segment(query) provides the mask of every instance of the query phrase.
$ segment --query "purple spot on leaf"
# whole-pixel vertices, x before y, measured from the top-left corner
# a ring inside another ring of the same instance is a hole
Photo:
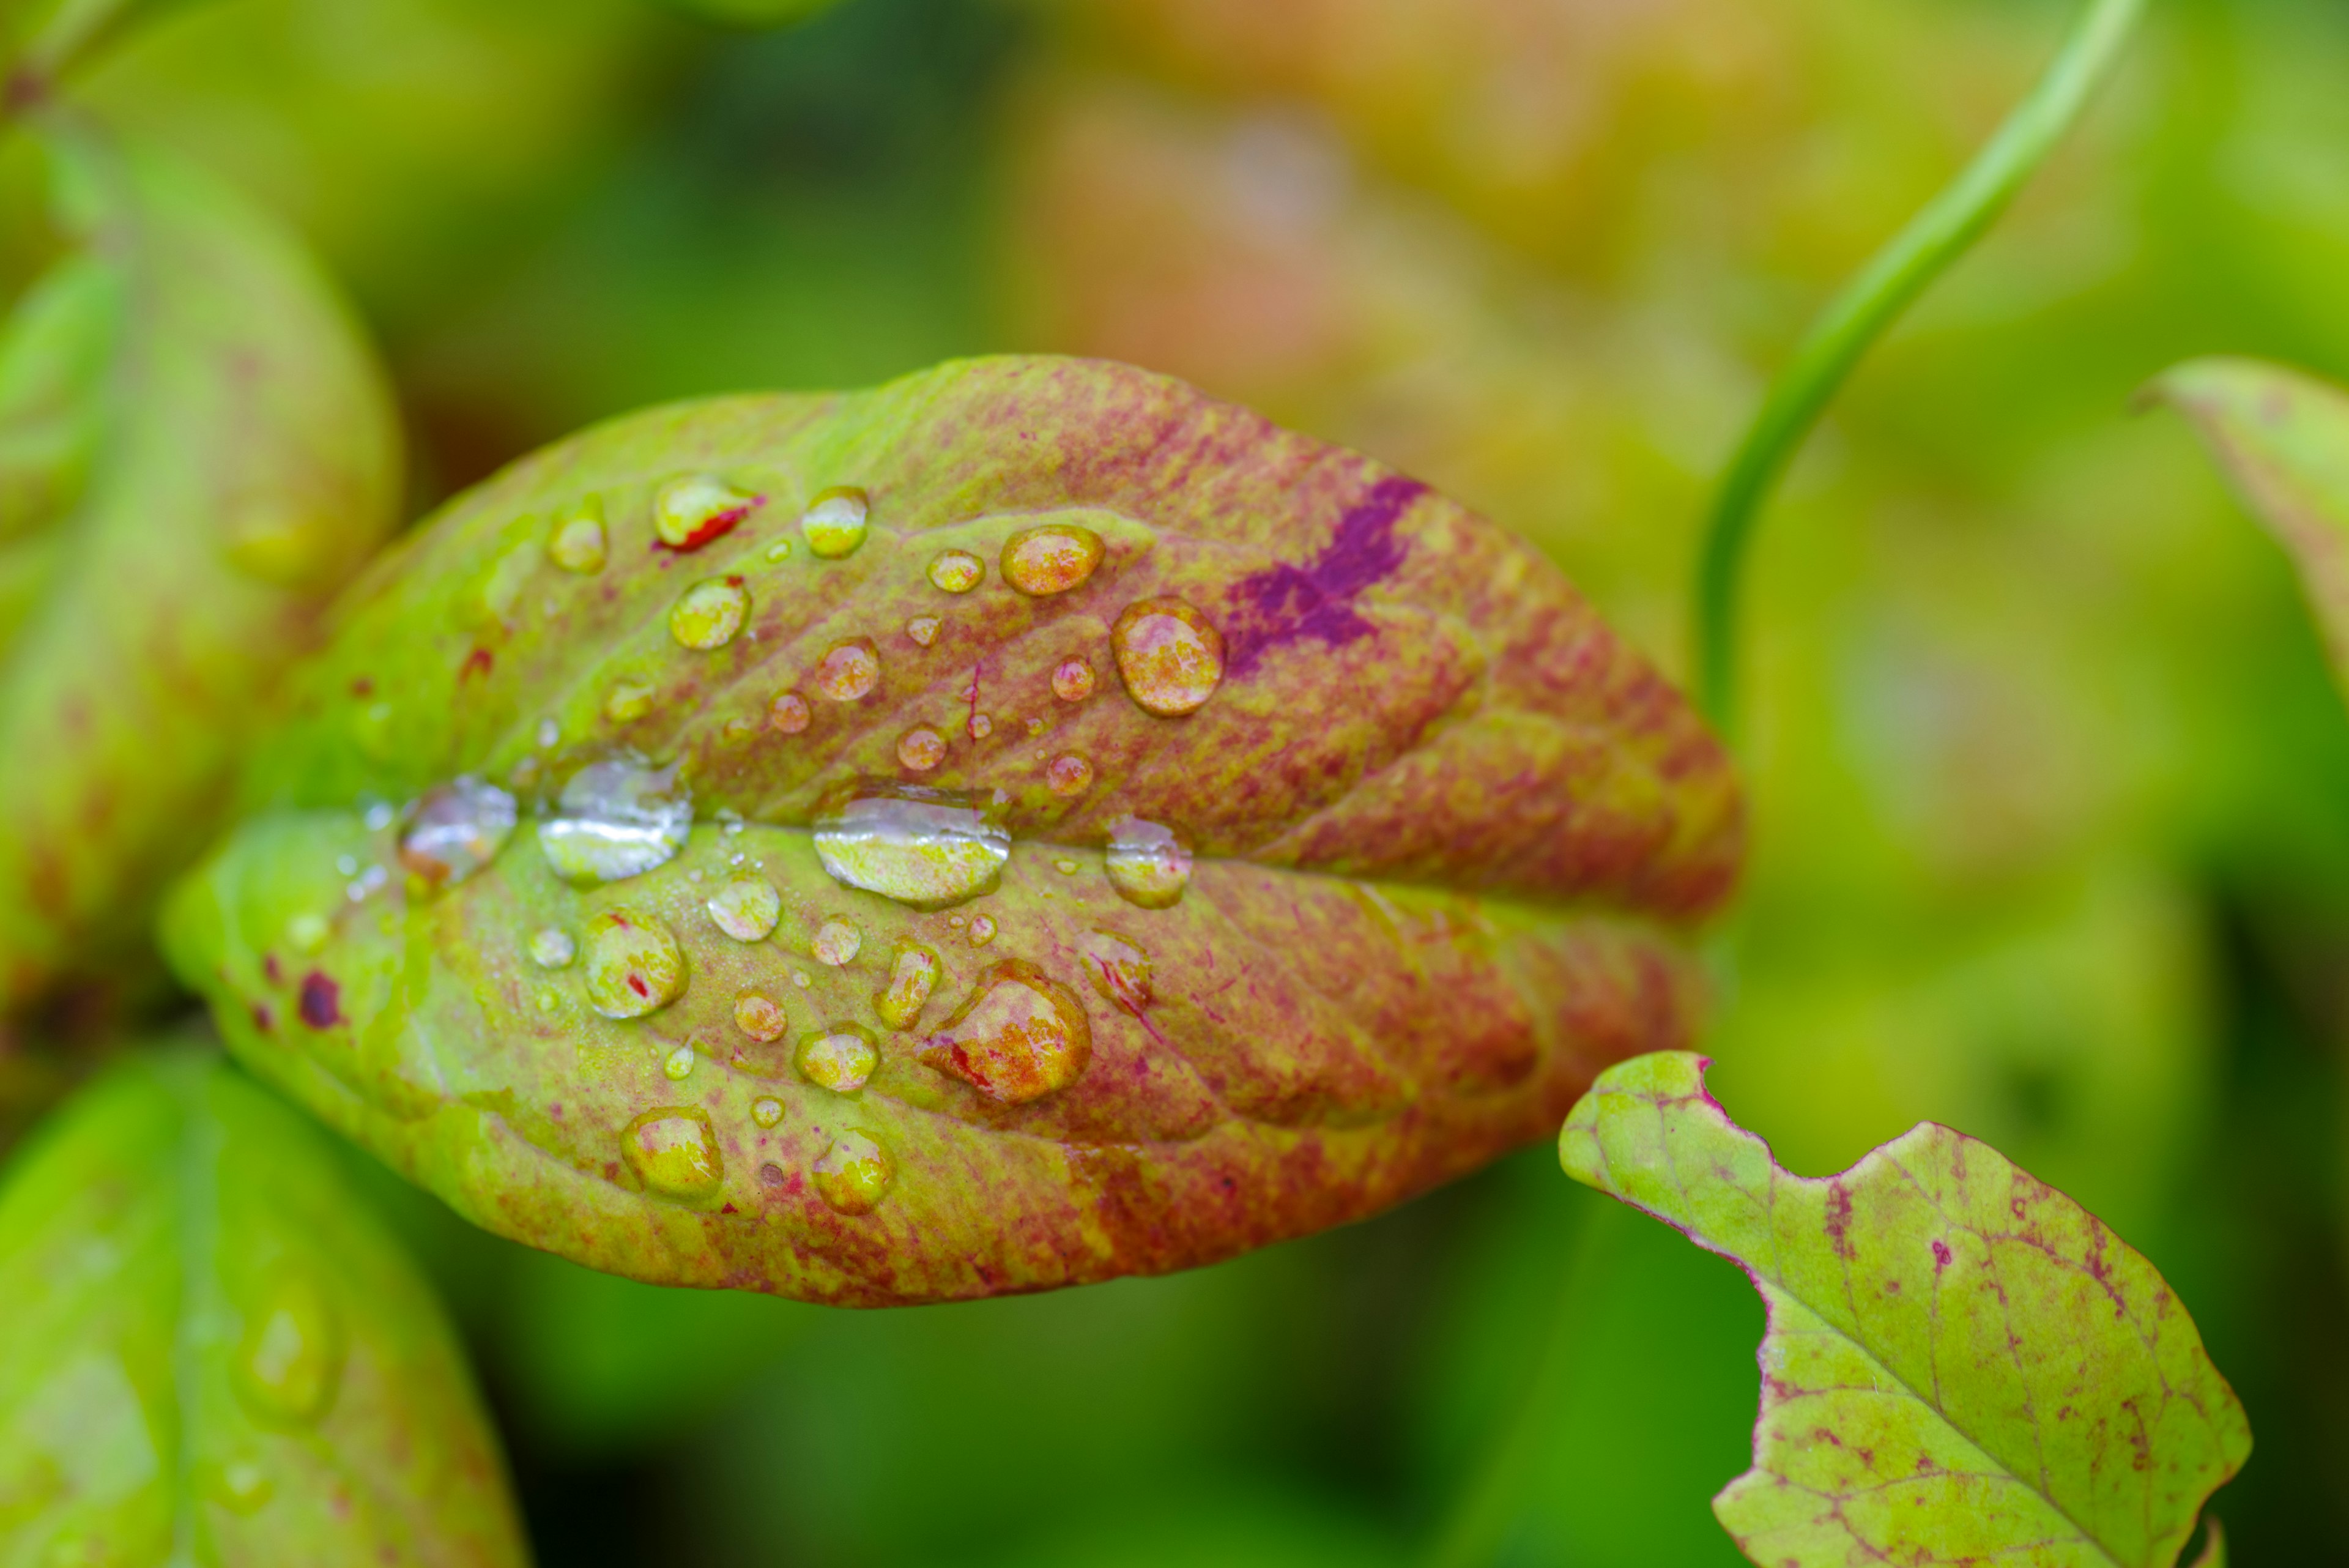
[[[1405,557],[1408,548],[1394,536],[1398,520],[1427,489],[1421,482],[1396,475],[1381,480],[1342,516],[1329,545],[1305,567],[1283,563],[1239,581],[1232,591],[1238,613],[1226,629],[1229,676],[1244,675],[1255,668],[1266,650],[1307,637],[1336,648],[1371,635],[1374,628],[1352,607],[1358,593],[1394,573]]]
[[[319,971],[313,971],[303,978],[300,989],[298,1009],[303,1023],[314,1029],[326,1029],[343,1022],[339,1009],[339,988],[336,981]]]

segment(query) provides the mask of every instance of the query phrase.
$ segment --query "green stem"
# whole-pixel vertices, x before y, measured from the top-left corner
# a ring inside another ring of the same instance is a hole
[[[1709,512],[1696,587],[1694,677],[1699,705],[1725,734],[1735,730],[1736,620],[1738,584],[1761,509],[1798,447],[1867,349],[2001,214],[2067,131],[2128,36],[2144,0],[2087,0],[2055,60],[1967,168],[1858,273],[1826,307],[1775,382],[1720,483]]]

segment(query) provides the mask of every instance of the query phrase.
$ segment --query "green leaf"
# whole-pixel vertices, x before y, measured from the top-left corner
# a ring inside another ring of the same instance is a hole
[[[1721,752],[1680,699],[1535,556],[1423,486],[1157,377],[1104,363],[1020,358],[959,362],[863,395],[733,398],[625,419],[526,460],[456,503],[364,582],[248,782],[247,820],[173,901],[167,940],[243,1060],[482,1225],[615,1272],[866,1303],[968,1296],[1184,1267],[1361,1216],[1547,1134],[1600,1064],[1689,1036],[1695,972],[1682,934],[1728,890],[1741,845],[1738,799]]]
[[[389,531],[399,480],[397,427],[381,378],[347,313],[278,226],[208,178],[157,153],[117,145],[84,125],[50,126],[63,205],[81,246],[21,304],[0,349],[0,753],[13,759],[0,784],[0,1007],[23,1003],[68,971],[106,971],[146,932],[160,891],[217,827],[233,766],[266,687],[313,634],[316,607]]]
[[[2168,1568],[2188,1542],[2203,1500],[2248,1458],[2251,1437],[2240,1403],[2207,1356],[2194,1324],[2152,1266],[2079,1206],[1978,1141],[1929,1122],[1876,1150],[1838,1178],[1805,1179],[1781,1169],[1761,1139],[1735,1126],[1704,1091],[1701,1057],[1665,1052],[1609,1068],[1568,1118],[1560,1141],[1567,1173],[1671,1223],[1746,1269],[1769,1311],[1754,1467],[1715,1498],[1715,1514],[1754,1562],[1796,1568],[1863,1560],[1923,1563],[1998,1561]]]
[[[515,1565],[526,1561],[496,1448],[450,1329],[425,1285],[344,1182],[333,1154],[312,1126],[205,1049],[180,1048],[130,1057],[69,1102],[16,1158],[0,1192],[0,1532],[13,1563],[218,1565],[378,1562]]]
[[[2349,392],[2292,369],[2248,359],[2211,358],[2182,364],[2157,380],[2150,391],[2189,416],[2245,502],[2282,544],[2299,570],[2305,593],[2324,636],[2337,680],[2349,685]]]
[[[137,24],[187,5],[190,0],[13,0],[0,15],[0,81],[5,81],[7,99],[13,106],[38,100],[72,67]]]
[[[709,21],[740,27],[776,27],[799,24],[830,8],[838,0],[657,0],[667,8]]]

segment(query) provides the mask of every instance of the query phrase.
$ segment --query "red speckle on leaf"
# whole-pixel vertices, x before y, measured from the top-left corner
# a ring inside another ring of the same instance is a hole
[[[271,985],[282,984],[283,978],[282,970],[274,952],[264,954],[263,962],[263,969],[265,979]]]
[[[477,674],[486,677],[491,672],[493,663],[493,654],[490,649],[477,646],[470,652],[460,671],[459,679],[460,684]]]
[[[371,695],[375,688],[371,677],[361,676],[355,679],[350,684],[349,691],[354,697],[364,698]]]
[[[319,971],[313,971],[304,977],[301,982],[298,1007],[300,1018],[310,1028],[321,1030],[334,1026],[343,1022],[339,1010],[339,987],[335,981]]]
[[[265,1005],[255,1004],[251,1011],[252,1018],[255,1028],[264,1033],[274,1031],[275,1022],[273,1011]]]
[[[755,497],[743,505],[715,514],[673,546],[663,541],[656,541],[655,550],[679,554],[691,553],[730,532],[763,501],[764,497]]]
[[[640,996],[647,996],[651,994],[648,985],[641,977],[631,974],[627,980],[628,986]]]
[[[1945,1242],[1936,1239],[1930,1245],[1935,1259],[1937,1272],[1950,1266],[1952,1261],[1952,1252]]]
[[[1392,474],[1377,482],[1341,518],[1329,545],[1305,568],[1284,563],[1239,581],[1232,591],[1241,615],[1226,631],[1228,676],[1242,676],[1255,668],[1267,649],[1309,637],[1330,646],[1344,646],[1371,634],[1374,628],[1352,607],[1357,594],[1399,569],[1408,550],[1394,535],[1399,518],[1427,491],[1424,483]]]
[[[1853,1250],[1847,1238],[1853,1204],[1849,1193],[1838,1181],[1829,1186],[1825,1220],[1826,1231],[1835,1250],[1839,1256],[1848,1259],[1853,1255]]]

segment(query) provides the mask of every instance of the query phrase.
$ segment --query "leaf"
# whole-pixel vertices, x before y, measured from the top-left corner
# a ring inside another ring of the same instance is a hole
[[[1599,1064],[1689,1034],[1695,981],[1680,933],[1726,893],[1740,849],[1740,809],[1723,754],[1677,696],[1535,556],[1425,487],[1155,376],[1098,362],[1009,358],[957,363],[862,395],[735,398],[649,411],[549,449],[462,497],[353,591],[330,649],[301,676],[296,718],[257,757],[243,826],[173,900],[167,942],[245,1061],[481,1224],[601,1268],[647,1278],[870,1303],[971,1296],[1188,1266],[1368,1214],[1548,1132]]]
[[[2247,504],[2279,539],[2292,557],[2323,635],[2337,680],[2349,684],[2349,392],[2290,368],[2249,359],[2209,358],[2179,365],[2155,382],[2150,393],[2188,415]]]
[[[8,102],[16,107],[39,100],[63,74],[84,57],[124,33],[133,25],[187,5],[190,0],[16,0],[0,17],[0,78],[5,80]]]
[[[739,27],[776,27],[800,24],[830,8],[838,0],[658,0],[667,8],[709,21]]]
[[[159,154],[115,144],[84,125],[51,125],[63,203],[82,245],[21,305],[0,351],[0,754],[12,758],[0,786],[0,1007],[20,1004],[71,971],[106,971],[145,932],[162,888],[217,829],[233,765],[265,688],[312,632],[317,607],[388,532],[399,478],[397,430],[381,378],[341,305],[278,227],[206,177]]]
[[[1609,1068],[1568,1117],[1560,1142],[1567,1174],[1657,1216],[1747,1270],[1768,1310],[1754,1467],[1715,1498],[1714,1512],[1753,1561],[1787,1568],[1859,1562],[2170,1565],[2188,1541],[2202,1501],[2245,1462],[2251,1437],[2240,1403],[2207,1356],[2192,1322],[2152,1266],[2075,1203],[1967,1136],[1926,1122],[1830,1179],[1795,1177],[1776,1166],[1765,1143],[1733,1124],[1702,1087],[1703,1058],[1666,1052]]]
[[[526,1560],[493,1439],[449,1326],[422,1281],[345,1184],[333,1155],[307,1122],[206,1050],[178,1048],[130,1056],[66,1106],[14,1162],[0,1194],[0,1532],[13,1562],[226,1565],[360,1562],[518,1565]]]

